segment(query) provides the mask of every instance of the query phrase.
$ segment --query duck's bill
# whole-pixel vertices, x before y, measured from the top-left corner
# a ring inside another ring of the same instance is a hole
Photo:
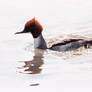
[[[18,34],[27,33],[23,31],[22,31],[21,32],[17,32],[14,34]]]

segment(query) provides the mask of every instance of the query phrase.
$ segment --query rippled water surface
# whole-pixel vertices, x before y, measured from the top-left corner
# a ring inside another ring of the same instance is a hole
[[[57,92],[92,92],[92,86],[91,88],[92,82],[92,47],[88,49],[81,48],[74,51],[61,53],[63,52],[58,52],[47,50],[42,50],[34,49],[33,40],[31,34],[15,35],[14,34],[15,32],[23,30],[24,25],[26,21],[34,17],[35,16],[40,22],[43,26],[44,27],[43,34],[44,38],[48,41],[57,37],[65,37],[69,34],[74,34],[81,35],[87,37],[92,37],[92,1],[90,0],[37,0],[39,1],[33,0],[13,0],[15,1],[9,0],[2,0],[4,1],[0,1],[0,33],[0,84],[0,88],[2,92],[6,92],[7,91],[12,92],[12,90],[16,92],[22,91],[23,92],[27,91],[30,92],[30,91],[37,92],[50,92],[48,91]]]

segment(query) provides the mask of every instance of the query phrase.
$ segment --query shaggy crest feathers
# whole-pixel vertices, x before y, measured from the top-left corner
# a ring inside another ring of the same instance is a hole
[[[43,29],[42,25],[35,19],[35,16],[34,18],[28,21],[25,25],[26,26],[31,26],[29,25],[35,23],[36,26],[39,27],[40,31],[44,30]]]

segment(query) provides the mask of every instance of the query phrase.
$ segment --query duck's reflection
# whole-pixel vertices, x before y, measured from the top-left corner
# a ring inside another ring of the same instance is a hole
[[[21,68],[25,70],[22,72],[29,74],[37,74],[41,73],[42,69],[41,67],[44,63],[44,55],[43,57],[44,53],[44,50],[35,49],[34,52],[33,60],[28,61],[24,61],[24,66],[20,67]]]

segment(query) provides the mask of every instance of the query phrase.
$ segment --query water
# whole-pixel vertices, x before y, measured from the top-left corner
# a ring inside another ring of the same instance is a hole
[[[35,1],[29,0],[14,0],[16,1],[8,0],[2,0],[4,1],[0,1],[0,50],[0,87],[1,91],[5,92],[7,91],[11,92],[12,90],[16,92],[16,91],[20,91],[25,92],[25,91],[42,92],[44,91],[47,92],[51,91],[56,92],[68,92],[66,91],[73,92],[91,92],[92,90],[92,86],[91,88],[92,82],[92,49],[87,49],[81,48],[72,52],[61,53],[59,52],[55,52],[48,50],[44,51],[40,50],[34,50],[33,45],[33,39],[31,35],[29,34],[18,35],[14,35],[14,33],[23,30],[24,25],[26,21],[34,17],[35,16],[43,26],[44,28],[43,32],[44,38],[45,38],[47,42],[49,39],[53,39],[59,36],[63,37],[69,34],[75,34],[84,36],[88,37],[92,37],[92,6],[92,1],[88,0],[43,0]]]

